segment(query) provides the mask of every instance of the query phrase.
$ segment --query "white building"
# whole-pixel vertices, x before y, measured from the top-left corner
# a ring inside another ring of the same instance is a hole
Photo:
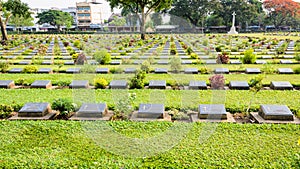
[[[90,2],[87,1],[83,2],[77,2],[76,5],[77,12],[78,28],[82,30],[90,29],[90,25],[101,25],[103,22],[102,16],[102,12],[101,3],[97,2],[94,0]]]

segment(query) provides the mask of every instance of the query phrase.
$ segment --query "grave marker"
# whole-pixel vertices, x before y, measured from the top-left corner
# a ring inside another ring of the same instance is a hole
[[[162,104],[141,104],[140,103],[139,108],[137,115],[138,118],[155,118],[155,119],[159,118],[163,118],[164,112],[164,105]]]

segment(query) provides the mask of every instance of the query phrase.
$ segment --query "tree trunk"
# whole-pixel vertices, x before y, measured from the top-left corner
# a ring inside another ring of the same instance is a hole
[[[143,11],[141,11],[142,15],[141,26],[141,39],[144,40],[145,40],[145,19],[146,21],[145,14],[145,10],[143,6],[141,10]]]
[[[7,41],[8,39],[7,31],[6,30],[6,26],[3,21],[1,17],[0,18],[0,25],[1,29],[2,39],[3,41]]]

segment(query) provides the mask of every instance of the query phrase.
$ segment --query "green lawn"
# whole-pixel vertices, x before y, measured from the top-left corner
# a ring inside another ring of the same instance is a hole
[[[299,125],[268,125],[246,124],[222,124],[200,123],[179,123],[157,122],[140,123],[120,121],[121,122],[83,122],[61,121],[0,121],[0,167],[3,168],[299,168],[300,164]]]

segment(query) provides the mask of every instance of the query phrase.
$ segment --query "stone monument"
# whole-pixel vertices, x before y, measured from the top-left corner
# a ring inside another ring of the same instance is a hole
[[[229,32],[227,33],[229,34],[233,34],[231,35],[235,34],[238,34],[237,30],[236,32],[235,23],[235,17],[236,13],[234,11],[232,15],[233,15],[232,24],[232,26]]]

